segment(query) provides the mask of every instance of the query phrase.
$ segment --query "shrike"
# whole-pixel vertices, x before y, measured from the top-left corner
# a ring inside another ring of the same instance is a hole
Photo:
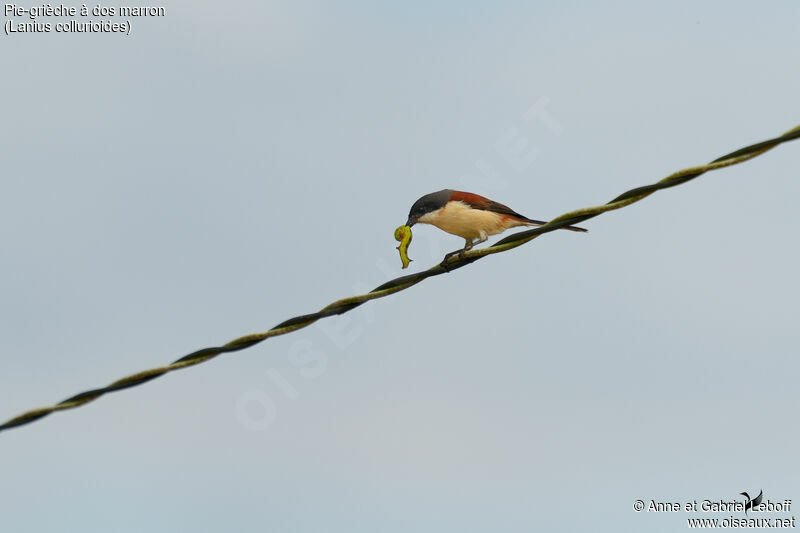
[[[460,254],[487,240],[488,236],[499,234],[508,229],[520,226],[541,226],[547,222],[527,218],[504,205],[481,196],[467,192],[446,189],[423,196],[412,205],[406,225],[410,227],[417,223],[431,224],[446,232],[465,238],[465,245]],[[586,233],[587,230],[576,226],[567,226],[562,229]]]

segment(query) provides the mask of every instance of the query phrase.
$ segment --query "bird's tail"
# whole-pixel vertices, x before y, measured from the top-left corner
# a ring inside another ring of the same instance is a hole
[[[588,230],[580,227],[574,226],[567,226],[558,229],[562,229],[569,230],[579,232],[588,232]],[[525,219],[529,224],[539,226],[546,224],[548,222],[542,221],[529,219],[526,217]]]

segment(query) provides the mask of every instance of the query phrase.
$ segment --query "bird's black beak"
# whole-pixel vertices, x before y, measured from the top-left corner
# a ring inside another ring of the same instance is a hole
[[[410,215],[406,223],[406,225],[409,227],[413,226],[416,222],[416,219],[411,216]]]

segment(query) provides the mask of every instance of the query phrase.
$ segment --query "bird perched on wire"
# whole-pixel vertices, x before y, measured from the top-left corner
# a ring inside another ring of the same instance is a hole
[[[473,193],[447,189],[428,194],[418,199],[411,207],[407,223],[409,227],[417,223],[431,224],[446,232],[465,238],[465,245],[463,249],[446,255],[445,260],[456,252],[461,256],[475,245],[486,241],[490,235],[495,235],[513,227],[524,226],[541,226],[547,222],[527,218],[504,205]],[[576,226],[566,226],[562,229],[586,233],[587,230]]]

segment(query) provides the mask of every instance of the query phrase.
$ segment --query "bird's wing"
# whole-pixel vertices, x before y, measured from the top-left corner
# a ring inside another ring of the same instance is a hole
[[[753,500],[753,506],[757,506],[760,505],[763,499],[763,489],[758,496]]]
[[[518,218],[524,220],[530,220],[524,216],[516,212],[507,206],[478,195],[471,193],[459,191],[453,191],[450,200],[463,202],[469,205],[474,209],[478,209],[493,212]]]
[[[516,212],[507,206],[476,194],[453,190],[451,194],[450,201],[460,201],[469,205],[473,208],[488,211],[515,218],[522,221],[538,225],[545,225],[545,221],[531,219]],[[566,226],[561,229],[564,229],[579,232],[588,232],[583,228],[575,226]]]

